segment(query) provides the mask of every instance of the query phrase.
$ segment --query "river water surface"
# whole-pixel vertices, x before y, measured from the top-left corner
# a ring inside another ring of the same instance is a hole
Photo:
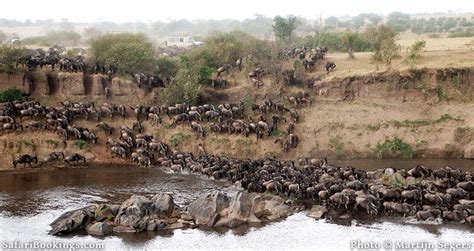
[[[64,237],[56,237],[47,234],[50,223],[64,212],[82,207],[95,202],[107,202],[120,203],[133,194],[151,195],[160,191],[173,193],[177,204],[184,205],[203,193],[213,190],[220,190],[232,193],[236,190],[227,182],[215,181],[193,175],[168,174],[156,169],[140,169],[133,166],[95,167],[0,174],[0,241],[9,242],[17,241],[68,242],[78,243],[95,242],[104,244],[106,249],[115,250],[122,248],[135,249],[155,249],[159,248],[172,249],[271,249],[349,249],[352,241],[371,242],[395,241],[424,242],[436,243],[441,242],[474,242],[474,227],[460,224],[421,224],[411,220],[398,220],[381,218],[373,219],[340,219],[331,221],[321,220],[317,221],[306,216],[304,212],[297,213],[284,220],[260,226],[246,226],[231,230],[217,230],[187,229],[164,233],[123,234],[101,238],[79,235]],[[370,170],[372,164],[380,166],[380,162],[364,162]],[[466,162],[464,169],[470,169],[471,162]]]

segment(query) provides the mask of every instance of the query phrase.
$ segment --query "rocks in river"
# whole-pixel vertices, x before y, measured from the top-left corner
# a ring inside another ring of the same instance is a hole
[[[86,230],[88,234],[98,236],[105,236],[111,234],[113,231],[113,227],[110,223],[100,222],[96,222],[87,226]]]
[[[226,194],[219,191],[215,191],[201,196],[191,203],[188,207],[188,212],[189,216],[193,219],[196,224],[201,225],[213,226],[222,215],[223,217],[223,210],[229,206],[229,199]]]
[[[175,207],[175,205],[172,196],[168,194],[164,193],[159,193],[156,195],[151,199],[152,203],[153,211],[160,216],[164,216],[167,217],[171,216]]]
[[[309,211],[307,215],[312,218],[317,219],[321,219],[328,211],[327,207],[319,205],[313,205],[310,211]]]
[[[73,232],[82,229],[84,229],[87,224],[93,221],[95,217],[94,217],[96,209],[97,209],[97,205],[92,205],[83,208],[67,212],[63,214],[49,225],[53,228],[48,232],[53,235],[61,235]]]
[[[293,210],[286,204],[284,199],[275,195],[251,193],[245,191],[239,192],[231,198],[223,192],[216,191],[201,196],[190,204],[185,211],[174,204],[173,198],[169,194],[163,193],[157,194],[150,199],[144,196],[133,195],[121,205],[105,204],[95,205],[65,213],[51,224],[53,229],[49,232],[54,235],[69,233],[85,228],[88,234],[99,236],[104,236],[114,232],[118,233],[163,230],[170,230],[197,226],[222,227],[235,227],[247,223],[255,223],[278,219],[288,216]]]
[[[132,195],[129,199],[124,202],[120,207],[114,222],[116,225],[120,225],[132,227],[136,229],[141,230],[146,229],[146,225],[148,221],[148,214],[152,204],[151,200],[144,196],[136,195]]]

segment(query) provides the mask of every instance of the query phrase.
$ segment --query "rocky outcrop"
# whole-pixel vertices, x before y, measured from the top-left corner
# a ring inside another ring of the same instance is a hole
[[[224,193],[220,192],[213,192],[200,197],[190,204],[188,208],[188,213],[197,225],[202,225],[213,226],[217,221],[221,217],[225,214],[223,211],[225,209],[229,206],[229,198]]]
[[[95,204],[90,206],[79,209],[67,212],[63,214],[57,219],[50,224],[52,229],[48,232],[53,235],[61,235],[77,231],[85,228],[86,225],[94,220],[95,210],[96,212],[97,207]]]
[[[319,205],[313,205],[310,211],[308,212],[307,216],[316,219],[321,219],[328,211],[327,207]]]
[[[232,228],[247,223],[256,223],[279,219],[287,216],[293,211],[282,198],[272,195],[243,192],[239,192],[231,198],[223,192],[216,191],[201,196],[190,204],[186,210],[180,208],[175,205],[171,195],[164,193],[157,194],[150,199],[144,196],[133,195],[119,206],[110,204],[94,205],[65,213],[51,224],[52,228],[49,234],[58,235],[72,233],[85,228],[89,235],[104,236],[113,233],[169,230],[196,226],[221,227],[227,227]]]

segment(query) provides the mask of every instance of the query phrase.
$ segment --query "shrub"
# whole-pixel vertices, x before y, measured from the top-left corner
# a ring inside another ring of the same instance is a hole
[[[366,32],[366,35],[371,42],[373,46],[373,51],[374,53],[372,57],[372,61],[377,64],[380,63],[385,63],[386,65],[390,65],[393,59],[398,56],[398,52],[399,48],[395,41],[396,37],[398,34],[394,29],[389,26],[383,25],[378,26],[369,28]]]
[[[171,136],[170,140],[170,144],[172,147],[176,147],[183,143],[184,141],[188,140],[191,136],[187,134],[185,134],[181,132],[180,132]]]
[[[26,62],[27,50],[24,46],[19,45],[15,44],[7,44],[0,46],[0,72],[6,73],[6,74],[10,75],[16,72],[18,68],[17,67],[18,64],[22,64]]]
[[[92,40],[90,47],[91,54],[95,61],[103,64],[117,67],[119,71],[123,73],[128,72],[150,72],[153,68],[154,59],[153,57],[154,51],[152,43],[144,35],[140,34],[123,33],[121,34],[108,34]]]
[[[26,100],[25,96],[21,93],[21,91],[13,87],[11,88],[9,88],[4,91],[0,92],[0,102],[21,101],[25,101]]]
[[[412,146],[404,142],[400,138],[396,137],[392,140],[388,140],[388,139],[383,143],[382,144],[378,143],[375,148],[375,153],[378,158],[382,158],[387,155],[391,155],[395,154],[400,155],[404,158],[411,158],[413,157],[415,152],[414,151]]]
[[[412,68],[415,65],[420,57],[420,55],[421,51],[425,48],[426,44],[426,41],[422,40],[418,40],[412,44],[407,50],[407,53],[406,60],[410,65]]]
[[[82,150],[87,148],[88,144],[87,142],[81,139],[79,140],[74,141],[74,146]]]
[[[466,37],[474,37],[474,31],[454,31],[456,32],[451,32],[448,36],[448,38]]]

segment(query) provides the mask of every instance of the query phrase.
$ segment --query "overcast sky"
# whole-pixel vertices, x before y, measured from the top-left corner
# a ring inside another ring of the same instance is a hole
[[[401,11],[407,13],[427,13],[452,11],[457,12],[474,12],[474,0],[324,0],[227,0],[114,0],[1,0],[0,18],[17,19],[21,20],[30,19],[34,20],[52,18],[58,20],[62,18],[67,18],[71,21],[114,21],[118,22],[133,21],[151,21],[177,19],[183,18],[192,20],[199,19],[222,19],[227,18],[240,19],[251,18],[257,13],[272,17],[276,15],[284,15],[293,14],[312,19],[319,17],[350,15],[355,15],[368,12],[382,14],[386,14],[393,11]]]

